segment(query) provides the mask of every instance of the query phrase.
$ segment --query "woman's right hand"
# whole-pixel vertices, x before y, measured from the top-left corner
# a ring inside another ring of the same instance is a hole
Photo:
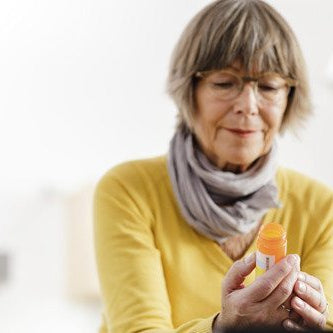
[[[213,331],[217,332],[221,329],[227,327],[232,327],[265,326],[280,326],[284,319],[290,318],[291,313],[285,310],[290,309],[290,301],[295,283],[298,275],[300,263],[298,255],[288,255],[259,277],[250,285],[245,287],[243,283],[247,275],[251,273],[255,267],[255,252],[245,259],[239,260],[234,263],[224,278],[222,286],[222,310],[215,320]]]

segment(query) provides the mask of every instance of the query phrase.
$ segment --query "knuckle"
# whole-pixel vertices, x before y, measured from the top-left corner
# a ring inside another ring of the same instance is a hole
[[[263,279],[261,286],[262,290],[266,291],[270,291],[274,289],[275,287],[275,286],[272,280],[270,279],[265,279],[264,281]]]
[[[321,314],[318,319],[317,324],[320,328],[323,328],[326,324],[326,320],[325,316]]]
[[[241,268],[243,265],[243,261],[242,260],[239,260],[235,261],[233,265],[236,270],[237,268],[237,270]]]
[[[247,302],[246,302],[243,300],[242,300],[238,302],[238,308],[237,306],[239,313],[246,313],[247,311],[246,312],[247,308]]]
[[[306,284],[308,280],[308,276],[306,272],[302,271],[301,273],[303,281],[304,281]]]
[[[303,284],[298,283],[298,291],[305,295],[308,295],[311,291],[306,283],[301,283]],[[301,288],[302,286],[302,290]]]
[[[314,287],[320,290],[322,289],[321,281],[317,278],[316,277],[312,277],[313,281]]]
[[[287,264],[282,264],[284,265],[280,265],[279,269],[278,267],[278,271],[279,275],[280,275],[284,276],[288,274],[290,270],[290,266]]]
[[[234,307],[236,308],[239,315],[243,317],[248,315],[253,312],[253,304],[249,303],[247,299],[241,299],[243,300],[238,300],[237,305]]]
[[[227,281],[231,279],[236,275],[238,275],[238,273],[241,267],[239,261],[235,261],[237,262],[234,262],[232,266],[230,268],[225,276],[225,279],[224,277],[223,281]]]
[[[312,313],[313,312],[312,310],[314,309],[310,308],[310,307],[307,302],[301,301],[303,305],[302,304],[303,310],[303,311],[308,313]]]
[[[322,297],[319,297],[317,300],[316,308],[317,307],[319,309],[321,309],[321,311],[324,311],[324,303]],[[314,296],[312,295],[311,295],[312,297]]]
[[[319,286],[321,285],[321,281],[316,277],[313,277],[314,281],[315,284]]]
[[[321,281],[317,278],[318,287],[320,292],[323,293],[323,287]]]
[[[279,288],[280,289],[280,293],[285,297],[291,296],[290,295],[292,290],[290,289],[292,289],[290,285],[291,284],[286,283],[282,283]]]

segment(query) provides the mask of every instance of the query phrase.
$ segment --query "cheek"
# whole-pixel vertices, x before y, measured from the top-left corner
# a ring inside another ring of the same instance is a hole
[[[202,117],[198,117],[195,119],[194,126],[194,134],[200,145],[204,150],[211,150],[211,147],[214,141],[214,127],[209,119]]]
[[[206,138],[210,137],[210,139],[214,138],[219,125],[225,114],[225,108],[223,104],[221,107],[221,104],[214,101],[207,100],[203,103],[199,103],[197,108],[197,112],[194,121],[194,127],[197,131],[205,135]]]
[[[271,109],[264,113],[263,119],[267,127],[267,132],[271,132],[273,134],[279,131],[281,124],[285,108],[284,106],[279,106],[281,107],[276,107]]]
[[[269,150],[272,144],[274,139],[279,132],[284,112],[284,108],[274,108],[265,113],[265,115],[263,118],[266,127],[266,131],[264,133],[263,143],[264,145],[263,149],[263,153],[267,153]]]

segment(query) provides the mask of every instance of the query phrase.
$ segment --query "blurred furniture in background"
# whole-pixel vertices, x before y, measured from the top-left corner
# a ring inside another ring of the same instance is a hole
[[[66,287],[68,295],[79,300],[95,300],[99,299],[99,288],[96,270],[93,239],[93,201],[94,185],[87,185],[77,192],[69,196],[67,204],[68,212],[68,222],[66,225],[66,268],[67,280]]]

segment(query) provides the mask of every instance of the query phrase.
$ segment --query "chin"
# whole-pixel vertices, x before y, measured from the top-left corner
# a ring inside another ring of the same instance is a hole
[[[261,152],[253,150],[249,151],[247,148],[246,150],[238,149],[237,151],[227,152],[222,153],[222,151],[220,156],[223,156],[223,159],[227,161],[227,163],[240,166],[246,168],[259,158],[261,156],[262,156]]]
[[[248,169],[247,168],[258,158],[249,159],[251,158],[242,158],[244,159],[238,158],[234,158],[236,159],[230,159],[230,162],[228,163],[239,166],[242,168]]]

